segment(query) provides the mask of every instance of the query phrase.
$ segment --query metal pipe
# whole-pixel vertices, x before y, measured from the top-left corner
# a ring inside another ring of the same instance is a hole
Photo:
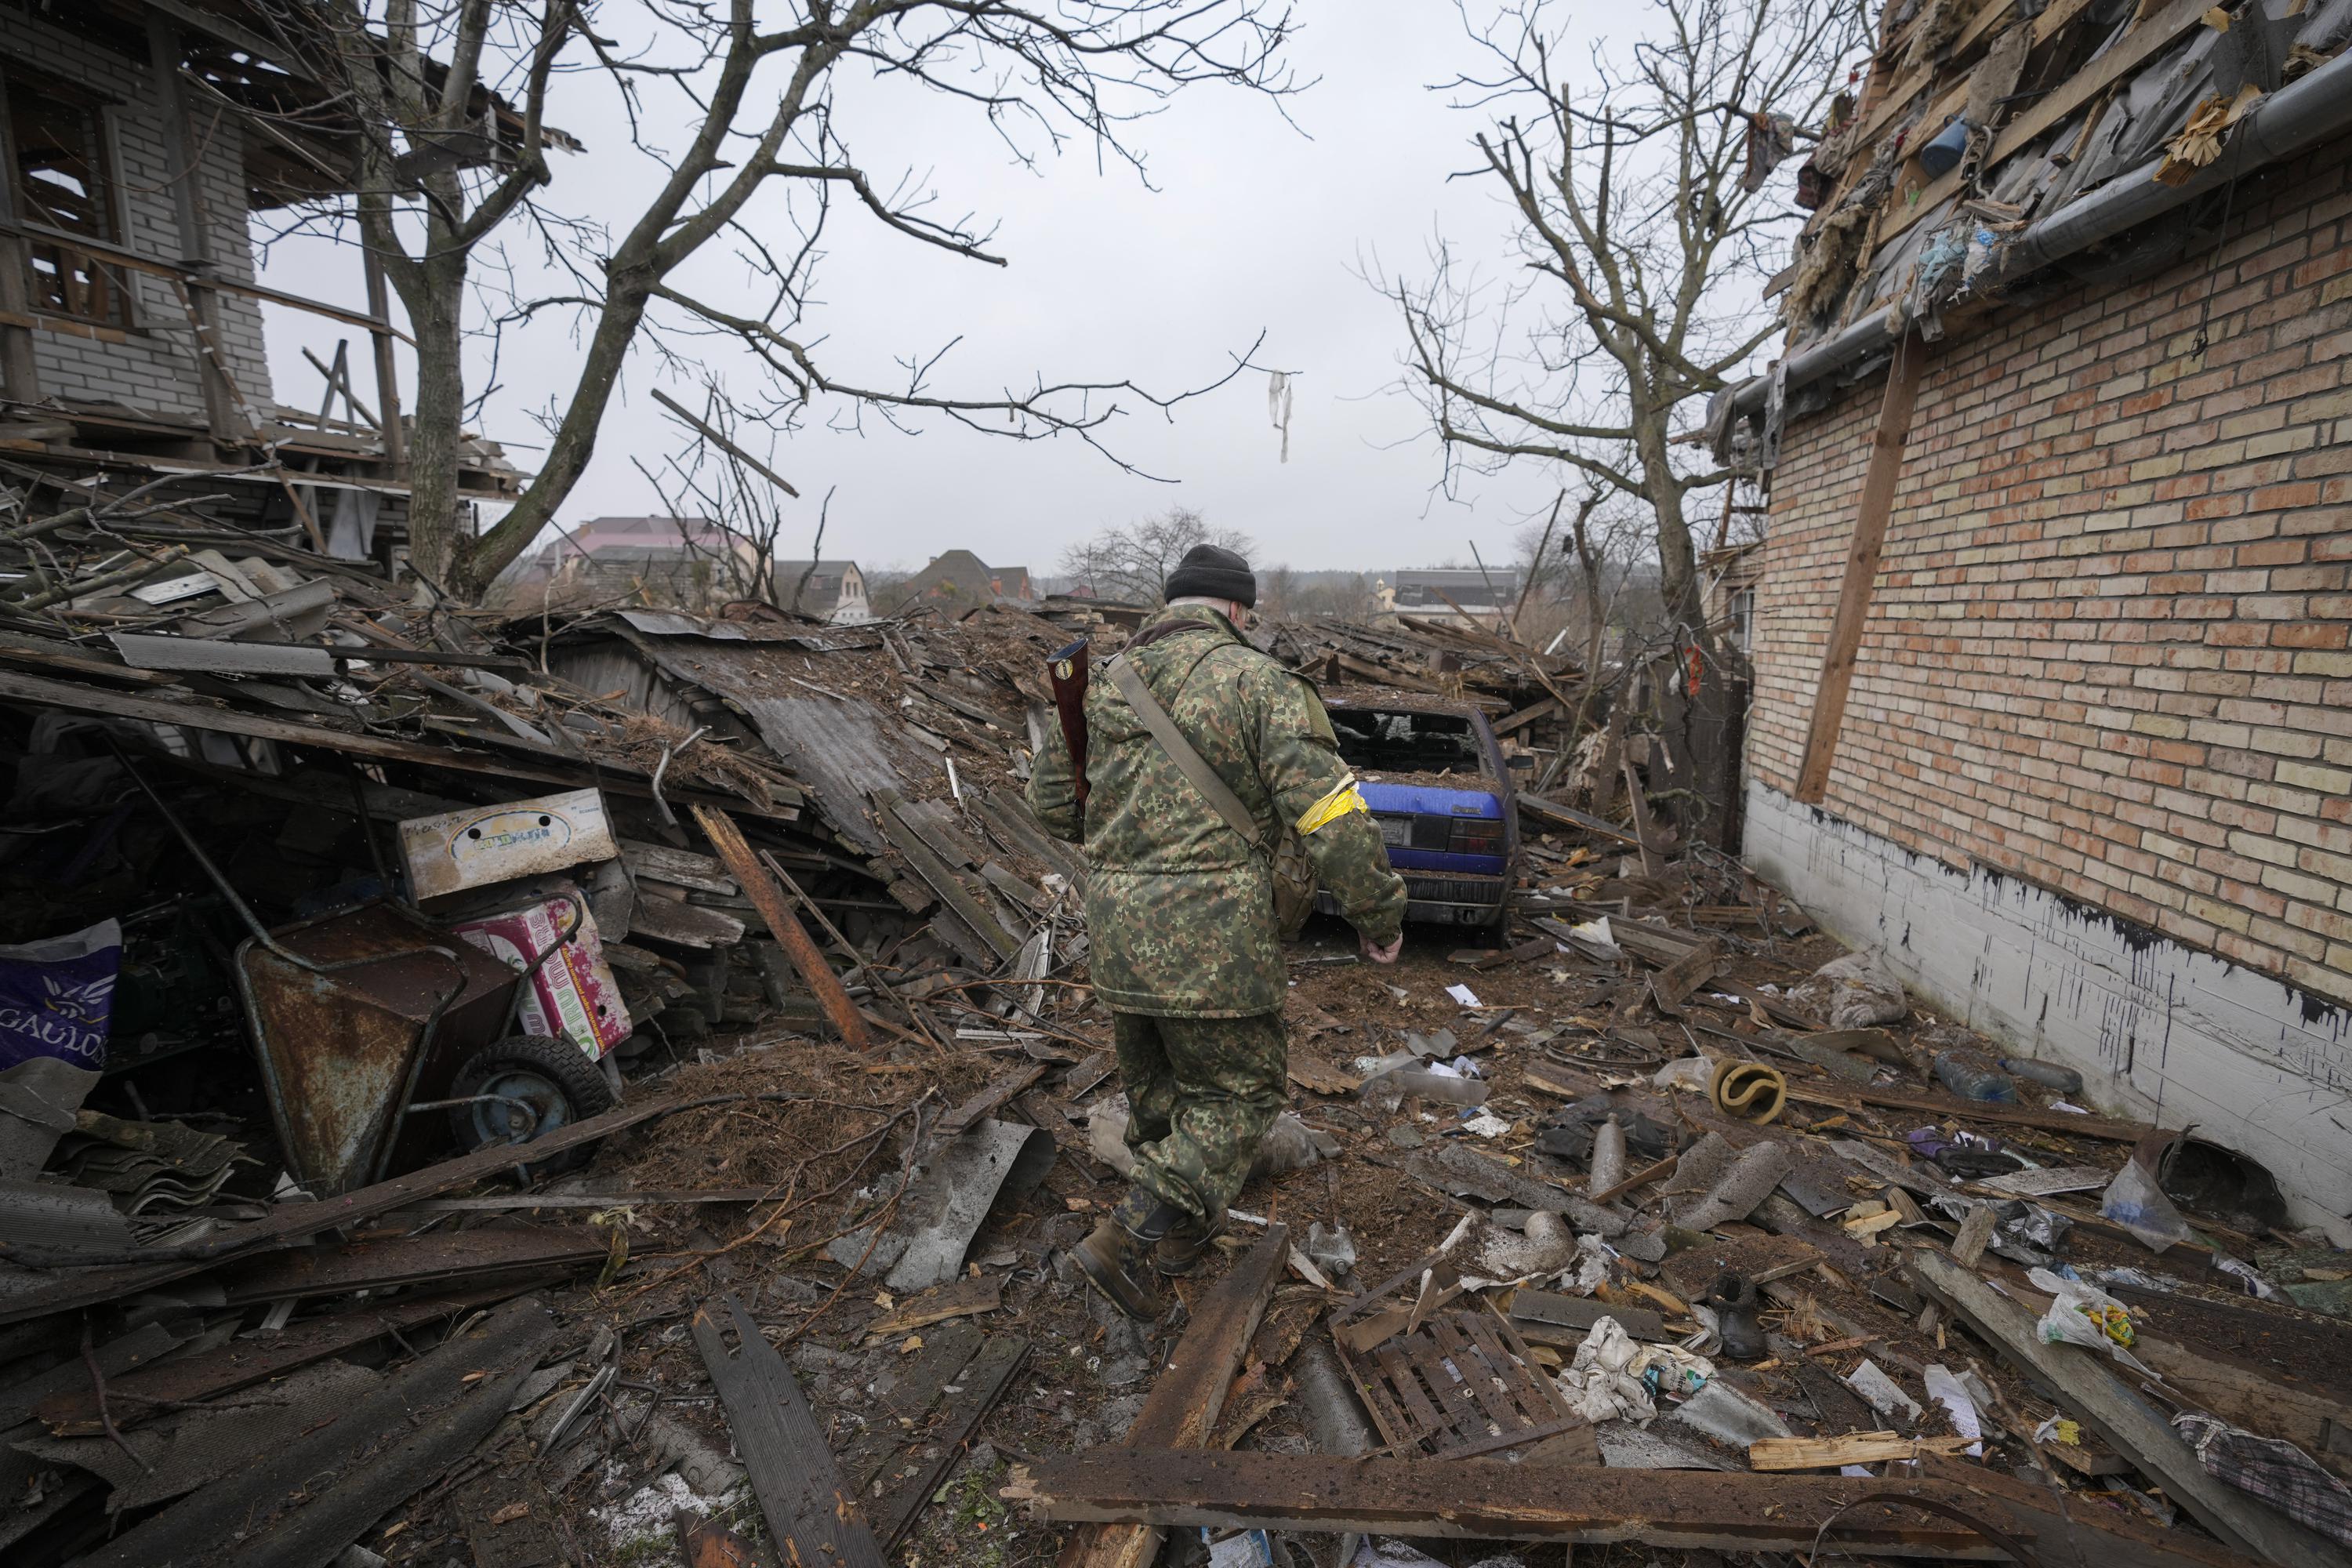
[[[2114,177],[2095,192],[2033,223],[2010,247],[2000,265],[1999,280],[2010,282],[2161,216],[2225,182],[2244,176],[2352,127],[2352,54],[2327,62],[2259,103],[2234,128],[2221,157],[2179,185],[2160,184],[2155,178],[2161,158]],[[1891,350],[1894,335],[1883,307],[1831,337],[1814,342],[1788,356],[1785,384],[1791,389],[1822,378],[1874,353]],[[1734,415],[1758,415],[1765,407],[1770,377],[1759,375],[1739,385],[1731,395]]]

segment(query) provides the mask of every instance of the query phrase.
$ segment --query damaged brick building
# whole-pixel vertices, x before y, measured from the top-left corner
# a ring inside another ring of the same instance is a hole
[[[1935,70],[1873,84],[1853,121],[1863,132],[1910,121],[1915,151],[1988,68],[2021,102],[1940,179],[1900,150],[1853,160],[1801,245],[1788,357],[1729,399],[1770,471],[1771,513],[1758,596],[1746,794],[1748,858],[1850,942],[1882,945],[1906,981],[1979,1029],[2083,1069],[2101,1107],[2201,1131],[2268,1165],[2299,1202],[2340,1216],[2352,1199],[2352,89],[2340,51],[2352,8],[2245,6],[2227,33],[2189,5],[2120,28],[2078,69],[2040,81],[1965,32]],[[1863,216],[1866,248],[1822,286],[1839,229]]]

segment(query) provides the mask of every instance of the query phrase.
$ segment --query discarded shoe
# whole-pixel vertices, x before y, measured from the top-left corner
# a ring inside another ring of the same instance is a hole
[[[1723,1358],[1737,1362],[1752,1362],[1763,1359],[1769,1352],[1759,1318],[1757,1288],[1750,1279],[1734,1272],[1726,1272],[1718,1276],[1703,1300],[1716,1312]]]

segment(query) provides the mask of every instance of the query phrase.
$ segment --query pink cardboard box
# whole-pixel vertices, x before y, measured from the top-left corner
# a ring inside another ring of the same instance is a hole
[[[633,1026],[603,950],[593,919],[583,899],[574,890],[509,911],[457,924],[456,934],[520,973],[554,947],[575,918],[581,922],[576,936],[539,967],[519,998],[519,1018],[524,1033],[572,1040],[593,1061],[630,1036]]]

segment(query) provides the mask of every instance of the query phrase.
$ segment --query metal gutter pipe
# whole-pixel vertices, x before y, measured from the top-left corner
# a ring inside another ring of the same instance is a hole
[[[1999,269],[2001,281],[2022,277],[2169,212],[2215,186],[2284,159],[2352,127],[2352,52],[2327,62],[2256,105],[2234,129],[2221,158],[2179,185],[2160,184],[2155,178],[2161,157],[2123,174],[2031,226],[2010,247]],[[1785,366],[1790,389],[1816,381],[1892,344],[1893,336],[1883,308],[1826,339],[1817,341],[1790,354]],[[1732,394],[1735,415],[1759,415],[1766,405],[1769,376],[1759,376],[1744,383]]]

